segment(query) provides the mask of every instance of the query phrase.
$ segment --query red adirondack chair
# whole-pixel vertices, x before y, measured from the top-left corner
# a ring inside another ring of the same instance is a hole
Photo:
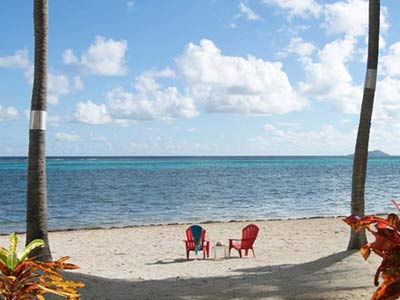
[[[187,259],[189,259],[189,255],[190,251],[195,251],[196,247],[194,239],[192,233],[192,227],[197,226],[201,228],[201,235],[200,240],[201,246],[197,247],[198,251],[203,251],[203,258],[205,259],[206,254],[208,259],[209,255],[209,244],[210,244],[208,240],[205,240],[206,232],[206,230],[197,225],[193,225],[195,226],[191,226],[186,229],[186,234],[187,240],[183,241],[185,242]]]
[[[242,229],[242,238],[240,239],[229,239],[229,256],[232,248],[236,249],[239,253],[240,258],[242,258],[242,254],[241,250],[245,250],[245,254],[247,257],[248,253],[248,250],[251,249],[253,253],[254,258],[255,257],[255,253],[253,248],[253,244],[256,239],[257,235],[258,235],[259,229],[256,225],[252,224],[251,224]]]

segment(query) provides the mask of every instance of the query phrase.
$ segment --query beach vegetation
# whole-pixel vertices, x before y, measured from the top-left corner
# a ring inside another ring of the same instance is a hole
[[[374,280],[375,286],[379,286],[375,292],[371,298],[373,300],[392,300],[400,298],[400,219],[398,215],[394,214],[390,214],[385,218],[379,217],[374,215],[362,217],[354,215],[347,217],[344,221],[353,228],[357,235],[362,229],[366,229],[375,237],[375,241],[371,243],[366,243],[360,250],[361,254],[366,261],[372,252],[382,257],[382,261],[376,272]],[[393,201],[399,212],[400,208],[397,203]],[[379,285],[379,276],[383,282]]]
[[[81,282],[64,280],[61,273],[62,270],[78,269],[76,265],[64,262],[70,257],[63,257],[55,261],[39,261],[29,257],[30,253],[35,249],[46,246],[44,241],[39,239],[34,240],[27,245],[21,253],[17,253],[18,236],[14,233],[10,235],[10,244],[8,249],[0,247],[0,299],[9,300],[45,300],[47,294],[60,297],[66,299],[81,299],[77,289],[85,285]]]

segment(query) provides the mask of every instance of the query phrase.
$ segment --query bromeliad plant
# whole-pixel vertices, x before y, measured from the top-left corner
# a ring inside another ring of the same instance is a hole
[[[39,247],[43,247],[45,243],[41,240],[35,240],[25,247],[21,254],[17,254],[17,249],[18,239],[15,233],[10,235],[10,245],[8,250],[0,246],[0,299],[9,300],[45,300],[45,294],[51,294],[56,295],[66,299],[72,299],[77,300],[81,298],[76,289],[84,286],[82,282],[67,281],[62,278],[60,271],[64,269],[78,269],[76,265],[70,264],[64,262],[70,257],[63,257],[56,261],[43,262],[28,258],[31,251]]]
[[[365,260],[367,260],[372,251],[381,257],[382,257],[382,262],[376,271],[374,283],[377,287],[379,284],[379,277],[381,274],[382,282],[371,298],[373,300],[392,300],[400,298],[400,222],[399,217],[395,214],[389,214],[386,219],[375,216],[366,216],[362,218],[352,215],[343,220],[358,232],[363,228],[365,228],[375,236],[375,242],[365,244],[360,250],[361,253]],[[393,200],[392,200],[398,210],[400,211],[399,205]]]

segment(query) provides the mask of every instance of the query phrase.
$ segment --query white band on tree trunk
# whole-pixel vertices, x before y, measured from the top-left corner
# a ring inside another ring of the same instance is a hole
[[[375,69],[367,69],[367,71],[365,81],[365,86],[363,87],[371,89],[375,89],[376,85],[377,75],[377,70]]]
[[[46,120],[47,112],[45,111],[36,111],[32,110],[30,116],[30,130],[46,130]]]

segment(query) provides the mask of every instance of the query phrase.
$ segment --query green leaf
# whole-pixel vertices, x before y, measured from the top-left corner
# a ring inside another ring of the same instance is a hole
[[[7,261],[7,265],[6,263],[7,267],[11,270],[14,270],[17,264],[18,264],[18,260],[17,253],[15,252],[11,252],[8,254]]]
[[[3,265],[7,265],[7,262],[8,250],[2,247],[0,247],[0,261]]]
[[[40,239],[35,239],[26,246],[18,258],[20,262],[21,261],[25,260],[31,251],[39,247],[44,247],[45,245],[44,241]]]
[[[12,252],[16,252],[18,242],[18,238],[16,234],[15,233],[11,233],[13,234],[10,234],[10,243],[9,250],[10,254]]]
[[[11,233],[13,234],[10,234],[10,242],[9,251],[7,257],[6,265],[10,270],[14,270],[16,266],[18,263],[18,257],[16,251],[18,242],[18,238],[16,234],[15,233]]]

